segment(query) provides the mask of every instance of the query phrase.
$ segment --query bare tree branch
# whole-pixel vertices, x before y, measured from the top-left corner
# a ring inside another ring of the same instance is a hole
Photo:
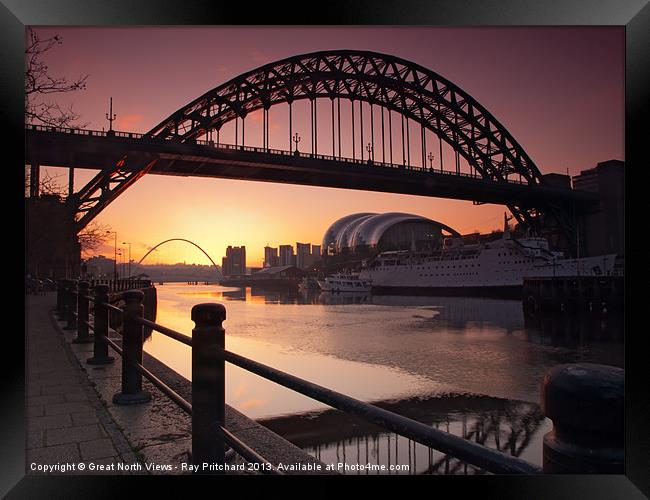
[[[41,39],[32,29],[28,27],[28,45],[25,52],[26,65],[25,72],[25,113],[27,122],[33,124],[40,124],[57,127],[70,127],[85,128],[89,123],[79,123],[80,115],[73,110],[72,106],[64,108],[55,102],[44,100],[42,96],[50,94],[71,92],[86,89],[86,83],[89,75],[80,76],[77,80],[70,81],[63,77],[55,77],[50,74],[48,66],[41,59],[42,55],[62,43],[61,37],[57,35],[51,38]]]
[[[56,195],[62,198],[66,197],[66,190],[63,184],[60,184],[58,180],[63,174],[56,175],[52,175],[48,172],[45,172],[43,176],[41,177],[39,185],[39,192],[44,195]]]
[[[87,257],[88,255],[96,250],[109,239],[112,229],[109,225],[100,223],[93,219],[78,235],[79,241],[80,242],[82,255]]]
[[[53,175],[49,172],[45,171],[39,180],[39,187],[38,187],[40,195],[56,195],[61,199],[65,199],[67,195],[66,187],[58,180],[64,175],[62,174]],[[25,196],[29,195],[31,179],[30,178],[31,173],[29,167],[26,167],[25,172]]]

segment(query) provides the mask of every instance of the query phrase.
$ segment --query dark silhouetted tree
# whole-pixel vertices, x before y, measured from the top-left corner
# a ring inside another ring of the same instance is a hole
[[[89,124],[78,122],[80,116],[71,107],[65,108],[48,97],[54,94],[67,93],[85,89],[88,75],[81,76],[73,82],[64,77],[55,77],[50,74],[48,67],[42,59],[44,54],[63,42],[59,35],[48,38],[42,38],[30,28],[27,28],[27,45],[25,53],[25,109],[26,121],[31,124],[39,124],[58,127],[72,127],[83,128]]]
[[[108,233],[112,233],[112,227],[109,225],[100,223],[95,220],[93,220],[85,226],[85,227],[82,231],[78,233],[78,237],[81,248],[82,256],[87,257],[97,250],[102,245],[107,242],[110,237]]]

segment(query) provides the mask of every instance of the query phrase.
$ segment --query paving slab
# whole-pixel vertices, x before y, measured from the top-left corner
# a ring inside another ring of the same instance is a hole
[[[52,314],[56,301],[56,293],[49,293],[39,296],[27,296],[26,359],[27,388],[26,393],[26,474],[68,474],[91,473],[90,461],[99,460],[123,463],[125,458],[131,461],[138,461],[123,435],[116,431],[116,425],[109,416],[69,346],[69,341],[62,333]],[[114,470],[114,474],[127,473]]]

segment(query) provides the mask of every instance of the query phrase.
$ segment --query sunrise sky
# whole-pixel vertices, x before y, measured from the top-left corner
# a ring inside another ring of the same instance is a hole
[[[381,27],[321,28],[177,27],[108,28],[38,27],[34,30],[43,38],[59,34],[64,42],[45,55],[51,74],[72,79],[88,73],[87,90],[60,96],[57,100],[62,105],[72,104],[91,130],[107,129],[108,100],[112,96],[116,130],[145,132],[196,97],[242,73],[278,59],[318,50],[359,49],[395,55],[430,68],[471,94],[505,126],[543,172],[576,173],[609,159],[624,159],[624,29],[619,27],[535,28],[465,28]],[[337,189],[215,179],[171,177],[148,175],[131,187],[98,216],[97,221],[118,232],[118,243],[131,242],[132,259],[136,261],[150,248],[166,238],[188,238],[203,247],[219,264],[227,245],[247,245],[248,266],[262,265],[264,246],[305,242],[320,244],[326,228],[339,217],[356,212],[408,212],[436,219],[462,232],[489,231],[502,226],[504,207],[492,205],[475,206],[470,202]],[[203,254],[189,245],[170,243],[152,254],[144,263],[209,263]],[[270,146],[287,150],[287,134],[280,122],[284,110],[272,110]],[[306,137],[309,129],[308,106],[294,106],[295,129]],[[256,133],[254,116],[250,130],[247,119],[247,145],[261,145],[261,132]],[[76,170],[75,188],[80,189],[95,173],[91,171]],[[67,173],[62,169],[49,169],[61,184],[67,183]],[[97,253],[113,257],[113,237]],[[319,139],[319,152],[332,153],[325,140]],[[221,142],[234,142],[224,127]],[[304,137],[306,151],[309,139]]]

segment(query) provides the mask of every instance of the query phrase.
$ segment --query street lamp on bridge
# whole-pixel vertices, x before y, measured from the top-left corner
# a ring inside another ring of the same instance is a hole
[[[117,232],[115,231],[106,231],[107,235],[108,234],[114,233],[115,237],[114,248],[114,280],[118,280],[117,265]]]
[[[118,254],[120,257],[121,270],[122,272],[120,273],[124,279],[126,272],[126,248],[121,246]]]
[[[295,154],[297,155],[299,154],[298,149],[298,144],[301,140],[301,138],[296,131],[294,138],[293,139],[296,145]]]
[[[123,264],[122,260],[123,254],[123,250],[121,247],[117,253],[117,256],[120,260],[120,262],[118,266],[118,271],[119,271],[121,265],[122,267],[122,272],[123,270]],[[118,272],[118,279],[120,273]]]
[[[106,113],[106,118],[109,122],[109,130],[106,135],[114,135],[114,132],[112,126],[113,121],[116,119],[116,114],[113,113],[112,106],[112,96],[110,99],[110,106],[109,113]]]
[[[371,143],[369,141],[366,147],[366,151],[368,152],[368,163],[372,163],[372,157],[373,147]]]
[[[121,244],[126,245],[128,245],[129,249],[128,254],[128,276],[130,279],[131,275],[131,242],[124,242]]]
[[[429,159],[430,163],[430,170],[433,171],[433,165],[432,165],[434,158],[434,156],[432,152],[429,152],[427,158]]]

